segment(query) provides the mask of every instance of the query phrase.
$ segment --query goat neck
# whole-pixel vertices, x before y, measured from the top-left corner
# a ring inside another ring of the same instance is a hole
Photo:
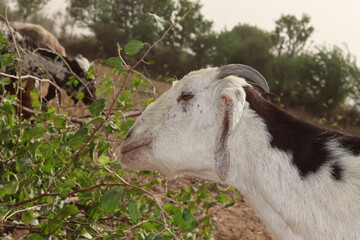
[[[360,239],[360,230],[355,222],[360,223],[360,200],[359,196],[360,182],[360,176],[354,173],[360,166],[359,149],[353,146],[360,146],[360,139],[339,134],[296,119],[264,99],[254,90],[250,87],[245,87],[247,98],[240,125],[238,130],[231,140],[229,147],[232,154],[227,183],[234,186],[248,198],[249,202],[277,239]]]

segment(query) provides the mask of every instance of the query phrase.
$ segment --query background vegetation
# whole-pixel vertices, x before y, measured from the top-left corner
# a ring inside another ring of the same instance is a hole
[[[309,48],[314,30],[309,16],[304,15],[299,19],[291,15],[283,15],[276,21],[274,30],[270,32],[242,23],[229,30],[213,31],[212,22],[205,19],[201,12],[201,5],[198,1],[176,0],[70,0],[67,12],[48,16],[43,9],[49,1],[43,0],[29,1],[17,0],[10,1],[0,0],[0,12],[5,13],[5,5],[10,3],[11,7],[7,12],[9,20],[36,22],[56,33],[69,55],[82,54],[104,66],[100,73],[91,68],[88,73],[96,77],[99,99],[88,108],[91,117],[79,121],[53,107],[45,107],[37,102],[37,91],[33,94],[36,117],[26,120],[20,119],[14,106],[18,98],[8,94],[0,100],[0,230],[27,229],[27,239],[67,238],[72,239],[117,239],[122,237],[140,239],[209,239],[216,228],[213,224],[211,210],[218,206],[222,209],[230,207],[242,196],[230,189],[226,194],[216,191],[216,186],[207,183],[175,191],[166,191],[163,196],[156,196],[151,192],[158,187],[166,187],[166,182],[154,173],[145,171],[138,173],[123,171],[116,159],[115,148],[134,121],[126,117],[126,111],[133,107],[133,93],[141,91],[146,98],[144,106],[155,99],[143,74],[131,72],[136,69],[152,78],[166,81],[171,77],[180,77],[188,72],[202,67],[236,63],[247,64],[259,70],[268,80],[273,95],[266,96],[283,107],[304,110],[316,116],[319,123],[329,122],[333,125],[353,126],[359,124],[359,116],[355,106],[359,105],[360,71],[353,56],[339,47],[314,46]],[[0,52],[6,51],[8,42],[0,34]],[[16,64],[17,59],[15,55],[10,62],[1,62],[2,71],[8,65]],[[128,81],[125,91],[121,88],[122,81]],[[2,78],[0,88],[10,80]],[[116,115],[110,115],[114,107],[119,111]],[[74,34],[80,29],[87,29],[79,34]],[[210,197],[210,190],[216,193]],[[151,45],[160,39],[159,44]]]
[[[283,106],[299,107],[319,116],[331,117],[331,110],[342,108],[348,103],[346,107],[358,105],[359,73],[359,69],[353,56],[345,50],[336,46],[329,47],[319,46],[311,46],[311,37],[315,29],[311,24],[311,18],[305,14],[299,19],[291,15],[282,15],[275,23],[274,30],[270,32],[242,23],[229,30],[225,29],[218,33],[212,30],[212,22],[205,19],[201,12],[201,5],[199,1],[182,0],[136,1],[124,0],[120,1],[110,0],[69,0],[67,11],[61,16],[60,12],[52,16],[46,15],[43,10],[49,1],[45,0],[30,1],[14,0],[0,0],[0,6],[10,2],[14,6],[8,13],[10,20],[29,21],[41,24],[52,31],[56,29],[61,42],[65,47],[70,55],[81,53],[92,60],[99,59],[105,59],[117,55],[116,42],[122,46],[130,40],[135,39],[145,42],[153,42],[160,37],[165,26],[151,20],[150,12],[162,17],[172,22],[176,22],[191,8],[185,21],[181,21],[170,30],[166,38],[146,57],[156,63],[151,66],[141,66],[139,70],[144,71],[152,78],[165,80],[170,77],[180,78],[189,71],[208,66],[216,66],[232,63],[241,63],[249,65],[261,71],[266,77],[269,82],[274,96],[281,96],[278,100]],[[80,33],[75,35],[81,29]]]

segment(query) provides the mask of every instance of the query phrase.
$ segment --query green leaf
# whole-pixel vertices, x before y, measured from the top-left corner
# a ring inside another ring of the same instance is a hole
[[[86,238],[89,239],[93,239],[93,237],[90,233],[85,230],[87,229],[82,229],[80,236],[81,234],[81,236]]]
[[[154,17],[157,22],[161,24],[164,24],[168,22],[163,18],[158,16],[158,15],[150,13],[147,13],[151,16]]]
[[[46,131],[46,129],[40,125],[36,125],[38,126],[33,127],[28,130],[25,131],[24,135],[22,140],[25,141],[29,141],[33,139],[37,139],[41,137]]]
[[[112,240],[119,239],[125,237],[125,233],[121,230],[116,230],[114,234],[108,235],[107,234],[104,238],[104,240]]]
[[[18,191],[19,187],[19,182],[16,180],[13,181],[5,184],[4,185],[4,190],[5,194],[9,195],[13,195],[14,194]]]
[[[76,95],[76,99],[80,100],[84,99],[85,96],[83,92],[78,92]]]
[[[98,146],[98,157],[99,157],[106,151],[110,148],[110,144],[107,142],[103,141],[99,141]]]
[[[61,220],[59,220],[55,218],[56,219],[53,219],[49,220],[48,224],[46,225],[46,229],[44,231],[45,234],[48,235],[53,233],[59,228],[63,225],[63,221]]]
[[[173,214],[179,212],[180,212],[180,208],[176,207],[173,205],[169,203],[167,203],[163,205],[163,210],[164,210],[168,212]]]
[[[187,231],[197,227],[198,225],[198,224],[195,218],[193,217],[188,209],[185,209],[183,213],[179,212],[176,213],[173,217],[175,224],[176,224],[182,229]]]
[[[230,203],[225,205],[225,208],[228,208],[234,205],[236,203],[233,201],[231,202]]]
[[[3,35],[2,31],[0,31],[0,42],[8,42],[9,40]]]
[[[136,40],[132,40],[126,44],[124,48],[125,53],[130,56],[132,56],[136,54],[142,49],[144,45],[145,44],[140,41]]]
[[[105,123],[106,121],[104,118],[100,117],[96,117],[92,119],[87,123],[87,125],[99,122]]]
[[[2,103],[3,105],[2,104],[1,109],[5,111],[6,114],[11,115],[14,113],[15,113],[15,109],[14,106],[11,105],[11,102],[4,102]]]
[[[79,212],[77,207],[78,206],[67,204],[61,209],[60,210],[57,216],[58,219],[63,219],[67,217],[67,216],[74,215]]]
[[[123,190],[118,188],[113,188],[105,193],[101,198],[100,203],[100,207],[107,213],[114,213],[119,204],[122,199],[123,195]]]
[[[198,224],[196,220],[192,215],[188,209],[185,209],[183,213],[183,216],[185,223],[189,225],[191,229],[192,228],[196,228],[198,225]]]
[[[54,119],[54,123],[60,128],[65,128],[66,126],[66,118],[60,117],[55,117]]]
[[[1,84],[6,85],[10,84],[11,83],[11,79],[9,78],[3,78],[0,80],[1,82]]]
[[[16,163],[17,172],[18,171],[22,173],[24,173],[30,170],[28,169],[31,168],[33,163],[32,164],[32,160],[28,157],[23,157],[25,158],[20,158]]]
[[[29,211],[25,211],[22,213],[22,217],[21,217],[23,222],[25,225],[29,225],[30,224],[32,219],[33,219],[33,211],[31,210]]]
[[[95,203],[97,204],[93,204],[88,211],[88,216],[90,220],[92,220],[96,219],[100,217],[104,214],[102,210],[102,208],[101,208],[99,203]]]
[[[189,227],[185,224],[185,220],[184,222],[183,216],[181,212],[177,212],[174,216],[173,214],[174,223],[178,225],[181,228],[185,230]]]
[[[7,213],[9,209],[8,208],[4,203],[0,203],[0,218],[1,218]]]
[[[52,166],[50,165],[43,165],[41,168],[42,171],[48,174],[52,175]]]
[[[51,147],[47,144],[41,144],[39,148],[41,154],[44,159],[51,159],[51,158],[53,155],[53,151]]]
[[[145,107],[146,107],[155,101],[154,99],[150,98],[148,98],[145,102]]]
[[[148,65],[152,65],[156,63],[154,62],[156,61],[150,60],[146,62],[143,62]]]
[[[78,87],[76,86],[80,83],[79,82],[76,77],[72,75],[71,77],[70,75],[68,82],[67,80],[66,85],[70,86],[73,85],[74,87]]]
[[[109,124],[108,126],[113,130],[117,132],[120,132],[121,131],[119,127],[112,121],[110,119]]]
[[[220,203],[226,203],[228,201],[228,197],[224,194],[219,194],[221,195],[218,195],[214,198]]]
[[[27,240],[45,240],[48,238],[46,238],[42,235],[38,233],[33,233],[29,235],[26,239]]]
[[[141,217],[141,213],[140,213],[137,201],[133,200],[131,200],[128,205],[128,213],[130,218],[136,223],[139,219]]]
[[[101,156],[98,158],[98,162],[99,162],[104,165],[108,166],[108,163],[111,162],[109,158],[110,157],[105,156]]]
[[[68,189],[69,189],[75,185],[74,181],[73,180],[75,179],[65,179],[61,181],[56,179],[57,178],[53,178],[55,181],[56,185],[59,189],[64,191]]]
[[[144,227],[144,229],[149,231],[157,228],[156,227],[154,224],[153,224],[149,222],[144,222],[140,225],[143,227]]]
[[[122,60],[118,57],[111,57],[107,59],[104,63],[105,65],[117,68],[117,69],[122,70],[124,68]]]
[[[68,139],[67,145],[72,147],[77,146],[82,144],[87,140],[88,136],[88,129],[86,128],[81,128],[72,136]]]
[[[14,61],[18,59],[14,54],[10,54],[6,53],[1,55],[0,56],[0,63],[5,64],[3,65],[7,65],[14,62]]]
[[[154,211],[154,215],[159,218],[161,217],[162,213],[160,209],[159,208],[155,208]]]
[[[97,100],[88,106],[89,110],[92,115],[92,116],[96,117],[100,115],[100,113],[104,110],[105,106],[105,99],[101,98]]]
[[[130,119],[128,120],[127,120],[121,123],[120,128],[122,131],[127,132],[128,132],[128,130],[132,127],[135,122],[135,121]]]

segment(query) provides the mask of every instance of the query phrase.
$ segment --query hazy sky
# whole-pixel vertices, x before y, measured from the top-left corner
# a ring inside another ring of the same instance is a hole
[[[346,44],[350,52],[356,56],[358,65],[360,64],[360,0],[303,0],[299,1],[291,0],[250,0],[246,1],[242,0],[201,0],[203,7],[202,12],[209,20],[213,20],[215,30],[221,30],[226,26],[229,31],[237,23],[246,23],[251,25],[255,25],[264,30],[273,31],[275,24],[275,20],[279,19],[282,14],[291,14],[300,18],[304,12],[311,17],[311,23],[315,30],[312,38],[313,42],[312,46],[323,44],[330,46],[336,45],[342,47]]]
[[[351,53],[356,56],[360,65],[360,0],[296,0],[234,0],[200,0],[203,5],[202,12],[205,17],[209,20],[213,20],[215,31],[221,31],[225,26],[229,30],[238,23],[246,23],[251,25],[255,25],[262,29],[269,31],[273,30],[275,25],[275,20],[279,19],[282,14],[292,14],[300,18],[304,12],[311,17],[311,23],[315,29],[312,39],[313,41],[313,46],[326,44],[328,46],[336,45],[342,47],[346,45]],[[64,7],[65,0],[51,0],[51,9],[59,10]]]

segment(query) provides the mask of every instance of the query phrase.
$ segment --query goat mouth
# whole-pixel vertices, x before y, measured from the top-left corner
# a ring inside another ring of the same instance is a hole
[[[147,138],[132,142],[128,143],[124,142],[120,150],[121,154],[123,155],[132,151],[136,150],[145,146],[146,146],[150,145],[151,141],[151,139]]]

